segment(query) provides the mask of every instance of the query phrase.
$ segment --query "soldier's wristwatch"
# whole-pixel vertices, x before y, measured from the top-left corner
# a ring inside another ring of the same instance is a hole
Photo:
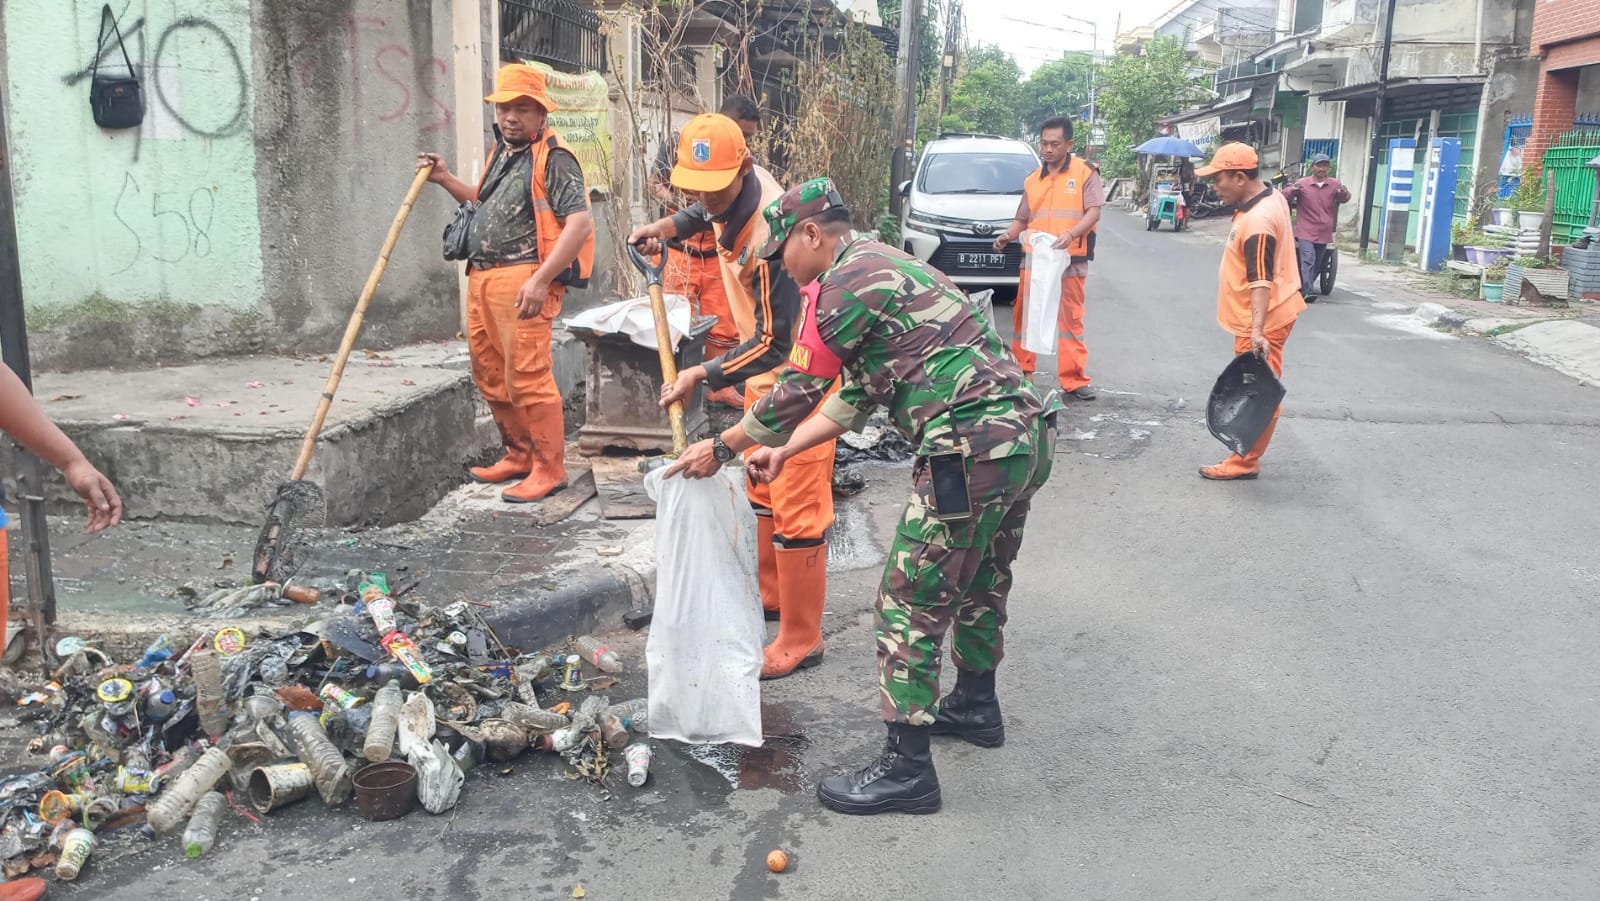
[[[720,464],[726,464],[734,458],[735,454],[725,443],[719,434],[712,437],[712,452],[715,460]]]

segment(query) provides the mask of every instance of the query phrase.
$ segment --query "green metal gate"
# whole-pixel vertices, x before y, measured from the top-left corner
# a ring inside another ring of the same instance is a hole
[[[1596,187],[1596,170],[1585,164],[1600,155],[1600,130],[1575,130],[1558,137],[1546,152],[1543,159],[1545,168],[1551,171],[1555,196],[1555,207],[1551,225],[1551,244],[1556,245],[1570,244],[1578,238],[1588,223]]]

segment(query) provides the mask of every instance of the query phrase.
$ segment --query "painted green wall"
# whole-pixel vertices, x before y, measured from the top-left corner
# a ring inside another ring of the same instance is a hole
[[[96,126],[90,114],[88,67],[93,60],[102,4],[99,0],[3,3],[6,74],[20,253],[29,312],[79,305],[88,297],[120,304],[161,302],[186,305],[255,308],[261,303],[263,282],[252,116],[252,53],[250,0],[213,0],[184,6],[170,0],[121,0],[114,2],[129,55],[143,77],[146,113],[140,128],[112,132]],[[102,70],[125,72],[121,55],[113,41],[102,57]]]

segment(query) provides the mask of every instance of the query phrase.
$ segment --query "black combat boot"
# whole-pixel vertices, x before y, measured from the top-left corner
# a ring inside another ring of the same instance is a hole
[[[1004,727],[999,703],[995,691],[995,670],[979,672],[959,668],[955,688],[941,702],[932,730],[934,735],[956,735],[977,746],[988,748],[999,747],[1004,743]]]
[[[888,737],[878,759],[858,772],[824,778],[818,786],[818,798],[824,806],[842,813],[864,815],[893,811],[918,814],[936,813],[941,807],[941,792],[930,749],[931,727],[888,722]]]

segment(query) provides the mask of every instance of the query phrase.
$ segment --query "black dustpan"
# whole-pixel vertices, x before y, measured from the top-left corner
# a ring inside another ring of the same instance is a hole
[[[1207,404],[1206,417],[1208,428],[1215,437],[1236,454],[1243,456],[1254,445],[1271,421],[1287,391],[1265,361],[1250,351],[1237,356],[1223,371],[1216,381]]]

